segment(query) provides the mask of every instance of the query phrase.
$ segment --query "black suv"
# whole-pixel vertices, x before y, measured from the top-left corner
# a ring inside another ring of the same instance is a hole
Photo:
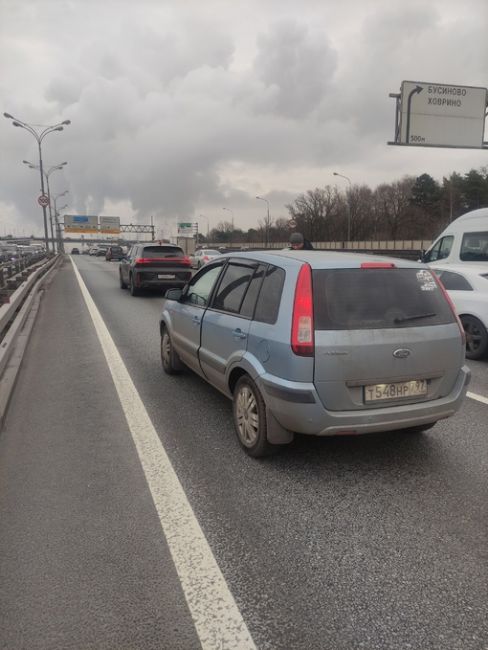
[[[120,260],[124,257],[124,253],[122,247],[117,245],[115,246],[110,246],[107,250],[105,254],[105,260],[108,261],[116,260]]]
[[[138,295],[143,288],[156,288],[164,290],[171,288],[182,288],[192,277],[191,265],[190,260],[179,246],[168,244],[135,244],[129,251],[126,257],[121,260],[119,268],[120,286],[124,289],[129,288],[132,296]]]

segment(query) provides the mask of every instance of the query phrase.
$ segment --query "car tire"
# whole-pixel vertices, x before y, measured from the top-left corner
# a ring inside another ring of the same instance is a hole
[[[256,458],[268,456],[279,450],[280,446],[269,444],[267,437],[267,430],[266,407],[261,392],[249,375],[243,375],[237,382],[233,394],[233,412],[235,428],[238,440],[241,446],[249,456]]]
[[[130,274],[129,279],[129,288],[131,296],[136,296],[140,295],[140,289],[136,287],[134,283],[133,274]]]
[[[481,359],[488,353],[488,333],[482,322],[474,316],[465,315],[460,318],[466,334],[466,358],[473,360]]]
[[[127,289],[127,284],[123,281],[122,276],[122,274],[119,270],[119,276],[120,288],[123,289]]]
[[[171,375],[180,373],[184,367],[178,355],[173,347],[170,335],[166,327],[162,327],[160,345],[161,361],[163,369],[165,373]]]

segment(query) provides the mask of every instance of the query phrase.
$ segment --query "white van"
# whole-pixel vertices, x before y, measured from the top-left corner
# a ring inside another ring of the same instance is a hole
[[[437,263],[445,264],[488,263],[488,208],[483,208],[466,213],[451,223],[440,235],[422,257],[422,261],[435,267]]]

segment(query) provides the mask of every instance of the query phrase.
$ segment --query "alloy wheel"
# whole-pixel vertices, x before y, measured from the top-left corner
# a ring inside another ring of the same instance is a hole
[[[242,385],[236,397],[236,423],[239,436],[243,444],[247,447],[252,447],[257,441],[259,434],[259,416],[256,398],[252,390],[246,385]]]

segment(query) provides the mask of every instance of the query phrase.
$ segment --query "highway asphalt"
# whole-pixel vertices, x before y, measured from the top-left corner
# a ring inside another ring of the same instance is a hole
[[[230,401],[190,372],[174,377],[165,376],[160,366],[158,319],[162,301],[156,293],[133,298],[118,286],[118,263],[77,255],[73,258],[112,338],[172,464],[257,649],[304,650],[399,649],[486,650],[488,646],[488,530],[487,523],[488,405],[468,398],[459,414],[419,437],[399,432],[354,438],[320,439],[300,437],[276,457],[257,461],[245,456],[234,437]],[[169,649],[209,647],[192,623],[191,600],[181,586],[110,371],[69,259],[47,288],[0,439],[0,649],[64,648]],[[469,391],[488,398],[488,361],[469,362],[474,377]]]

